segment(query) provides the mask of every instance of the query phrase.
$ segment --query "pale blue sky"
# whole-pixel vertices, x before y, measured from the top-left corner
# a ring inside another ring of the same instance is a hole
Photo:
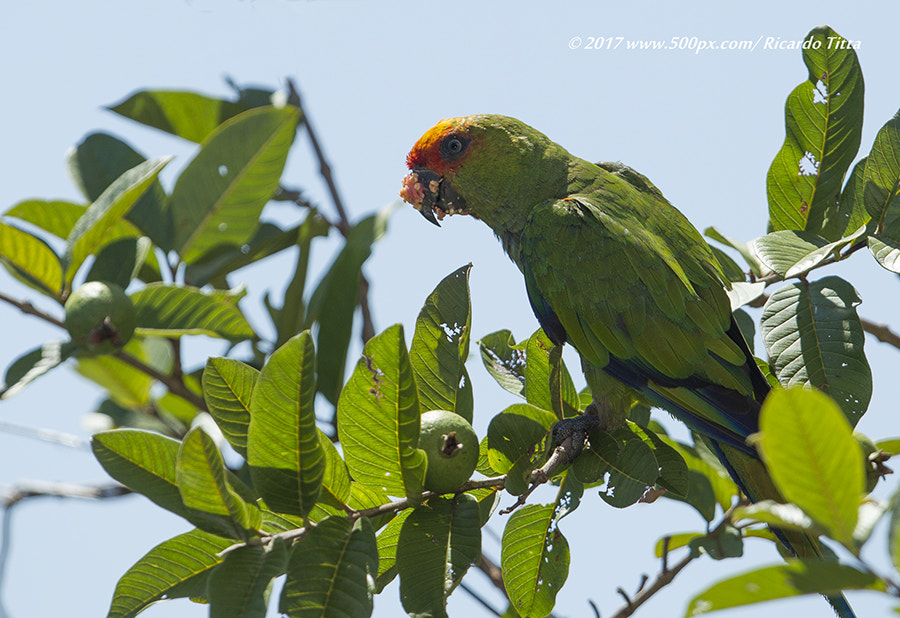
[[[148,156],[177,155],[164,177],[169,182],[191,156],[193,146],[133,124],[101,109],[142,88],[186,89],[228,96],[223,75],[243,84],[280,85],[287,76],[297,81],[353,221],[395,200],[405,168],[404,157],[415,140],[441,117],[497,112],[521,118],[580,156],[594,160],[621,160],[645,174],[701,229],[713,224],[729,236],[750,240],[765,231],[765,174],[784,137],[783,100],[807,74],[798,51],[763,49],[766,37],[800,41],[813,26],[827,24],[857,42],[866,82],[866,118],[861,151],[868,152],[878,128],[900,108],[896,79],[896,24],[885,11],[843,2],[670,3],[408,2],[370,3],[342,0],[177,1],[8,2],[0,23],[0,68],[3,158],[2,211],[28,197],[79,199],[64,167],[65,150],[95,129],[116,133]],[[103,615],[118,575],[158,542],[189,528],[185,522],[136,497],[96,504],[44,499],[29,501],[13,510],[14,544],[1,595],[10,618]],[[439,230],[405,207],[396,213],[367,267],[377,328],[402,321],[409,335],[423,299],[443,276],[471,260],[474,338],[507,327],[521,340],[536,328],[519,275],[484,225],[457,216]],[[618,586],[632,591],[643,573],[656,572],[653,544],[664,533],[699,529],[702,521],[687,507],[667,501],[616,511],[589,492],[576,512],[561,523],[573,549],[569,581],[558,598],[556,616],[590,616],[589,598],[608,616],[619,607]],[[99,391],[63,368],[0,406],[0,419],[88,435],[80,423],[99,401]],[[90,455],[0,432],[0,488],[24,479],[82,482],[104,479]],[[748,543],[743,561],[698,561],[637,615],[681,615],[688,599],[712,579],[779,560],[773,549]],[[876,391],[860,429],[879,439],[900,434],[892,418],[899,389],[888,368],[896,365],[898,352],[867,338]],[[861,252],[843,270],[863,296],[860,314],[877,321],[896,321],[897,281]],[[0,304],[0,367],[42,341],[61,337],[57,330]],[[288,255],[240,273],[253,295],[245,310],[260,322],[262,292],[274,284],[277,297],[294,256]],[[764,41],[755,51],[627,50],[625,42],[673,39]],[[302,135],[289,161],[285,179],[328,208],[329,202]],[[490,417],[511,402],[472,358],[470,366],[476,393],[476,428],[482,435]],[[806,599],[720,614],[727,617],[831,615],[822,599]],[[146,616],[204,616],[206,610],[183,600],[150,608]],[[891,604],[872,594],[849,595],[861,615],[884,615]],[[396,583],[376,600],[375,616],[400,616]],[[460,590],[450,602],[450,615],[487,615]],[[504,519],[496,516],[483,543],[495,560]],[[623,37],[618,49],[583,49],[590,37]],[[500,598],[477,573],[470,582],[499,608]],[[2,271],[0,289],[25,297],[29,293]],[[883,527],[869,555],[885,566]],[[207,342],[190,349],[195,360],[223,349]],[[276,205],[265,215],[286,222],[294,213]],[[327,244],[314,260],[319,272],[328,257]],[[582,48],[570,49],[572,37],[582,38]]]

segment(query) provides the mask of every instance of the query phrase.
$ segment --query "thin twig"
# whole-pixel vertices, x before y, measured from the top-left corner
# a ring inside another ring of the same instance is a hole
[[[463,582],[460,582],[459,587],[466,592],[489,612],[494,615],[500,617],[503,615],[472,589]]]
[[[860,317],[860,320],[864,331],[872,335],[880,341],[896,348],[900,350],[900,335],[891,331],[887,324],[873,322]]]
[[[33,315],[61,328],[65,328],[64,322],[36,308],[28,301],[21,301],[8,296],[0,291],[0,300],[9,304],[17,308],[23,313]]]
[[[626,618],[631,615],[644,603],[663,588],[673,581],[676,576],[691,562],[695,559],[695,555],[689,552],[686,556],[672,567],[668,569],[668,542],[664,541],[662,563],[662,569],[652,583],[648,586],[643,587],[646,580],[642,580],[642,586],[632,599],[620,588],[616,590],[626,598],[626,604],[615,613],[611,618]],[[735,507],[733,506],[726,511],[721,520],[709,534],[713,536],[731,521],[731,516]]]
[[[204,411],[208,411],[204,399],[186,386],[184,382],[173,377],[162,373],[129,354],[120,350],[113,354],[116,358],[166,385],[166,386],[171,393],[182,398],[190,403],[200,410]]]
[[[290,102],[300,110],[303,124],[306,128],[313,149],[319,164],[320,173],[327,185],[339,219],[334,225],[346,239],[352,228],[334,179],[330,166],[327,161],[307,112],[302,106],[301,97],[293,81],[289,79],[287,83]],[[363,319],[362,338],[364,343],[374,336],[375,330],[372,320],[368,297],[369,283],[363,274],[360,278],[360,294],[359,303]]]
[[[11,489],[2,495],[2,506],[7,509],[26,499],[40,497],[74,498],[83,499],[100,499],[113,498],[131,494],[131,490],[117,483],[110,484],[94,485],[41,481],[20,481]]]

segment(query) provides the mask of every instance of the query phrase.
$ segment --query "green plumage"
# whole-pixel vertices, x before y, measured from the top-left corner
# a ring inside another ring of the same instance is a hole
[[[570,343],[578,350],[594,399],[593,410],[608,429],[623,422],[632,402],[642,400],[667,410],[705,437],[743,491],[753,500],[772,499],[783,502],[747,437],[758,430],[758,410],[769,389],[733,319],[726,291],[728,283],[712,251],[695,228],[646,178],[622,164],[595,164],[573,156],[539,132],[514,119],[498,116],[473,116],[442,121],[422,137],[408,157],[410,172],[401,194],[434,223],[446,213],[468,213],[490,226],[523,274],[531,306],[546,333],[556,344]],[[778,536],[796,555],[820,555],[816,543],[801,533]],[[842,616],[853,616],[844,599],[835,597],[830,601]]]

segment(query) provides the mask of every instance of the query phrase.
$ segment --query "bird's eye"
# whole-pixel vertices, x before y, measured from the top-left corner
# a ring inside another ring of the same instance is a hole
[[[451,135],[443,140],[440,145],[440,153],[445,160],[454,160],[460,158],[465,152],[469,141],[468,139],[458,135]]]

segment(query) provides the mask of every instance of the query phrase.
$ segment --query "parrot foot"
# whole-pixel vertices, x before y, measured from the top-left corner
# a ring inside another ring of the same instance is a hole
[[[602,418],[596,414],[590,413],[590,405],[587,412],[579,416],[562,420],[555,423],[552,429],[554,444],[565,449],[568,463],[574,460],[582,451],[588,436],[591,432],[602,424]]]

